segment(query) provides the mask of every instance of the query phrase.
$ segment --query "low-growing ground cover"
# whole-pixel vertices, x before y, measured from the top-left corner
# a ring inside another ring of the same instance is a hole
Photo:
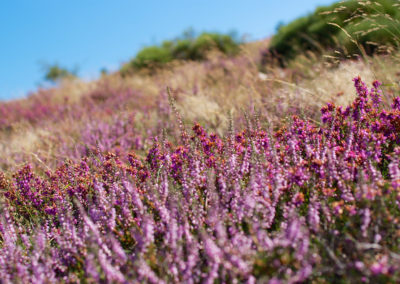
[[[263,52],[269,47],[269,40],[243,44],[232,54],[218,48],[213,50],[206,35],[207,56],[185,57],[197,49],[196,40],[169,42],[164,46],[177,57],[163,66],[143,66],[148,72],[140,72],[132,61],[128,66],[135,72],[104,74],[98,80],[87,82],[70,76],[59,80],[55,88],[41,89],[24,99],[0,103],[0,283],[77,283],[170,283],[238,283],[298,283],[302,282],[325,283],[365,283],[400,282],[400,206],[400,142],[399,53],[394,50],[384,55],[364,56],[354,60],[344,60],[303,50],[283,67],[272,62],[263,65]],[[326,15],[331,19],[347,10],[337,5],[335,14]],[[368,88],[357,75],[373,85]]]
[[[28,161],[34,167],[52,168],[63,163],[65,159],[75,160],[81,158],[87,145],[93,147],[98,143],[102,144],[101,149],[116,152],[138,150],[143,154],[149,149],[152,140],[162,129],[166,129],[167,137],[175,139],[178,125],[171,115],[166,89],[168,85],[173,91],[173,95],[185,125],[197,121],[210,130],[223,136],[227,132],[230,117],[240,129],[246,125],[243,110],[253,114],[255,107],[263,124],[267,121],[275,128],[293,114],[318,122],[320,119],[319,108],[328,101],[344,106],[352,101],[355,93],[350,78],[360,74],[368,83],[377,79],[383,82],[384,103],[390,105],[390,101],[399,92],[397,65],[399,61],[399,54],[395,53],[389,56],[377,56],[361,60],[340,62],[339,66],[325,67],[323,59],[299,59],[290,69],[271,66],[261,74],[259,68],[261,53],[268,44],[268,40],[243,45],[241,54],[232,59],[217,53],[207,61],[179,63],[175,66],[158,71],[152,74],[136,74],[125,77],[115,74],[106,75],[94,81],[87,82],[77,79],[62,81],[54,88],[39,90],[25,99],[0,103],[0,170],[13,172]],[[138,140],[127,148],[125,138]],[[113,135],[118,128],[120,133]]]
[[[143,281],[151,283],[172,282],[248,282],[293,283],[307,281],[327,282],[338,281],[374,283],[399,281],[400,255],[400,193],[399,144],[400,98],[395,98],[390,106],[383,105],[380,83],[375,81],[369,89],[358,77],[353,80],[358,95],[348,108],[330,103],[321,108],[321,124],[295,116],[276,129],[266,126],[258,114],[245,116],[243,130],[235,129],[233,122],[224,136],[210,133],[196,122],[190,131],[186,129],[172,100],[170,115],[175,115],[176,135],[160,130],[147,149],[137,156],[134,149],[142,147],[140,143],[128,153],[106,152],[102,145],[86,148],[82,159],[67,161],[55,169],[47,169],[42,175],[27,165],[12,173],[1,174],[0,185],[2,198],[0,236],[0,276],[3,282],[111,282],[120,283]],[[100,126],[102,135],[111,137],[121,135],[118,127]],[[122,139],[129,145],[135,144],[134,133],[121,131],[129,136]]]

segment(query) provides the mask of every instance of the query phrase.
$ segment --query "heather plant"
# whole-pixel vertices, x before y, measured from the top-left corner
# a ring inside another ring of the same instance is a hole
[[[129,76],[109,74],[94,82],[62,81],[59,88],[41,90],[25,99],[0,104],[0,278],[6,283],[86,282],[90,283],[243,282],[249,283],[354,282],[376,283],[399,282],[400,255],[399,246],[400,158],[399,113],[397,53],[354,61],[339,62],[338,68],[327,68],[309,53],[303,55],[308,65],[302,68],[266,66],[265,73],[259,73],[258,64],[269,40],[242,45],[239,56],[229,57],[217,52],[200,57],[218,45],[218,40],[206,36],[197,44],[199,60],[189,57],[197,37],[189,35],[175,41],[165,42],[161,47],[173,52],[172,58],[182,61],[173,68],[162,68],[154,72],[138,72]],[[396,6],[379,6],[375,0],[374,6],[357,6],[369,15],[388,15],[395,19]],[[324,15],[334,24],[337,16],[341,24],[354,14],[344,14],[352,9],[337,9]],[[349,77],[358,74],[373,84],[369,88],[357,76],[352,84]],[[360,22],[360,30],[365,21],[355,16],[351,21]]]
[[[320,124],[295,116],[278,128],[264,127],[259,116],[247,116],[244,130],[235,130],[233,123],[224,137],[209,131],[196,122],[190,131],[183,124],[173,98],[170,99],[179,127],[176,139],[170,139],[165,132],[155,136],[151,146],[144,156],[131,152],[122,157],[111,152],[113,147],[95,147],[81,161],[67,161],[57,168],[39,176],[28,164],[13,174],[1,173],[0,275],[3,282],[102,282],[127,283],[139,281],[151,283],[184,282],[192,283],[239,282],[299,283],[308,281],[323,282],[341,281],[374,283],[399,281],[400,255],[399,231],[400,203],[399,187],[400,173],[399,122],[400,99],[396,97],[390,107],[383,107],[380,83],[375,81],[369,89],[358,76],[354,80],[357,96],[349,106],[344,107],[329,103],[321,109]],[[99,126],[112,135],[114,127]],[[88,142],[94,134],[88,134]]]

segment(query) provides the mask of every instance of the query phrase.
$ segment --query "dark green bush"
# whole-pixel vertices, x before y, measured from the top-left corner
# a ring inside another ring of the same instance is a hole
[[[203,33],[196,37],[191,34],[182,38],[171,41],[164,41],[161,46],[152,46],[142,49],[136,56],[136,57],[126,64],[120,70],[122,74],[129,74],[135,70],[139,70],[145,68],[158,68],[173,60],[193,60],[197,61],[206,59],[208,53],[212,50],[217,50],[229,56],[236,55],[239,51],[239,42],[229,35],[214,33]]]
[[[307,16],[298,19],[285,26],[280,27],[276,35],[272,38],[269,52],[280,56],[283,61],[291,60],[300,53],[309,50],[317,52],[323,50],[336,49],[348,52],[344,55],[361,54],[365,50],[367,54],[371,54],[376,51],[378,46],[383,45],[393,45],[397,46],[400,36],[400,11],[398,5],[398,1],[392,0],[375,0],[371,1],[357,0],[344,1],[330,6],[317,8],[315,12]]]

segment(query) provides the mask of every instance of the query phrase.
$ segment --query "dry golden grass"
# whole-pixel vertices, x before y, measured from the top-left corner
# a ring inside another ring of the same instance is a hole
[[[64,81],[56,88],[40,91],[29,98],[19,101],[23,105],[30,106],[33,101],[48,100],[55,104],[69,104],[71,108],[78,107],[89,100],[93,103],[99,103],[100,109],[93,113],[83,111],[79,117],[68,115],[62,119],[43,121],[38,125],[23,122],[15,123],[11,129],[0,131],[0,156],[8,158],[1,161],[3,169],[25,161],[31,161],[38,164],[54,165],[54,161],[61,161],[65,158],[61,149],[82,143],[79,137],[89,123],[100,121],[109,121],[113,116],[135,114],[135,127],[145,135],[147,131],[159,125],[161,119],[174,123],[175,117],[160,117],[158,109],[161,103],[167,108],[166,86],[171,88],[178,109],[186,122],[198,121],[212,130],[222,135],[228,127],[229,117],[233,117],[239,128],[243,117],[243,112],[257,109],[261,114],[263,120],[276,125],[289,115],[297,114],[319,122],[319,110],[324,103],[331,101],[339,105],[347,105],[355,96],[352,79],[357,76],[369,83],[376,79],[381,80],[385,85],[384,89],[388,100],[398,88],[399,74],[395,64],[397,55],[377,56],[373,58],[343,61],[333,66],[327,66],[324,58],[310,54],[294,61],[289,69],[271,65],[260,74],[258,63],[261,58],[261,53],[268,45],[268,40],[245,44],[242,53],[234,58],[227,58],[220,54],[212,54],[206,62],[177,62],[166,68],[151,74],[142,73],[123,78],[118,73],[103,76],[97,80],[86,82],[79,80]],[[108,105],[101,104],[103,100],[124,92],[129,92],[120,105],[114,101],[113,109],[107,110]]]

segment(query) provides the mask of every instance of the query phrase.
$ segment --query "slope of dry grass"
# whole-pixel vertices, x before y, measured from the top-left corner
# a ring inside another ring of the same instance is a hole
[[[259,113],[264,121],[277,126],[286,118],[294,114],[319,122],[319,109],[325,103],[331,101],[343,106],[355,97],[351,77],[360,76],[368,83],[378,79],[384,83],[383,89],[389,101],[398,88],[397,54],[357,60],[345,61],[329,66],[322,57],[305,56],[292,63],[289,69],[271,65],[260,72],[259,65],[262,52],[268,45],[269,40],[245,44],[240,55],[234,58],[227,58],[218,53],[212,53],[206,62],[174,62],[169,66],[154,73],[140,73],[127,77],[122,77],[117,73],[105,76],[93,81],[69,80],[52,89],[40,90],[25,99],[3,103],[0,107],[1,120],[0,149],[1,165],[4,170],[29,162],[39,165],[53,166],[60,163],[74,151],[74,158],[84,154],[75,152],[77,147],[84,147],[92,139],[88,146],[94,146],[95,138],[85,138],[83,134],[88,135],[88,124],[95,133],[95,127],[101,125],[109,127],[116,123],[126,123],[126,117],[133,117],[135,132],[140,138],[144,148],[164,128],[168,134],[174,135],[176,119],[169,105],[166,87],[171,88],[176,106],[184,120],[189,123],[197,121],[222,135],[227,132],[230,116],[237,125],[244,125],[243,112]]]

